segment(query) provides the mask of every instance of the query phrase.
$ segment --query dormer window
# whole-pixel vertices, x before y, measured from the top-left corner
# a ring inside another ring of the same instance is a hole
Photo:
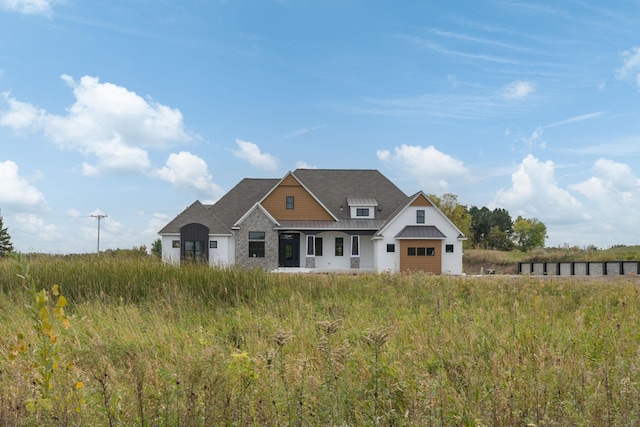
[[[347,203],[350,209],[350,217],[358,219],[375,219],[375,214],[376,208],[378,204],[377,200],[372,198],[353,198],[351,197],[347,199]]]

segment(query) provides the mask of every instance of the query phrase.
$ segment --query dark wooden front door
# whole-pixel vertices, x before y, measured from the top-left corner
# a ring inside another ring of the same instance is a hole
[[[279,265],[283,267],[300,267],[300,233],[280,233],[279,248]]]

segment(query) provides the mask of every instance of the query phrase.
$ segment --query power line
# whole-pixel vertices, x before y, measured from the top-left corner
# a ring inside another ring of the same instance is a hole
[[[90,216],[98,219],[98,225],[97,244],[97,255],[99,258],[100,250],[100,223],[102,219],[108,217],[108,215],[104,214],[91,214]]]

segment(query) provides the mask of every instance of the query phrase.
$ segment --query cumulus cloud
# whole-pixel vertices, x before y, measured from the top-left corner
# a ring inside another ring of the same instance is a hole
[[[44,220],[35,214],[19,214],[15,216],[14,224],[16,231],[20,233],[30,235],[29,241],[38,240],[36,241],[53,242],[57,241],[63,236],[58,231],[56,225],[50,224],[46,224]]]
[[[527,81],[515,81],[503,86],[501,94],[504,99],[511,100],[518,100],[523,99],[530,95],[535,89],[534,83]]]
[[[203,196],[210,198],[218,198],[222,193],[222,189],[216,184],[213,181],[212,175],[209,173],[207,164],[204,160],[197,156],[188,152],[182,151],[183,152],[170,154],[166,162],[165,166],[155,171],[155,175],[181,189],[187,189]]]
[[[423,190],[434,193],[448,190],[448,179],[453,179],[465,177],[469,172],[462,162],[449,155],[441,152],[431,145],[427,147],[406,145],[404,143],[401,147],[396,147],[392,153],[388,150],[378,150],[376,154],[379,160],[392,166],[396,167],[417,179]]]
[[[637,196],[640,192],[640,180],[636,177],[631,169],[628,165],[610,160],[602,158],[596,161],[592,170],[593,176],[587,180],[571,186],[572,189],[580,193],[591,202],[601,206],[611,212],[616,209],[624,216],[625,212],[629,212],[629,208],[640,209],[640,201]]]
[[[78,81],[67,75],[61,77],[73,91],[76,100],[67,110],[67,115],[50,114],[27,103],[18,101],[7,94],[4,95],[9,110],[0,113],[0,125],[8,126],[15,130],[34,129],[43,131],[47,138],[62,148],[77,151],[95,161],[83,165],[83,174],[96,175],[103,172],[144,172],[150,168],[146,148],[162,148],[176,142],[186,142],[192,139],[184,130],[183,117],[180,111],[143,98],[134,92],[111,83],[101,83],[97,77],[85,76]]]
[[[551,161],[542,162],[530,154],[521,161],[511,178],[511,188],[506,190],[500,189],[497,193],[494,201],[495,205],[506,208],[514,215],[520,215],[530,218],[534,217],[552,223],[562,223],[585,220],[589,217],[583,211],[581,203],[567,191],[559,187],[555,177],[555,164]]]
[[[27,207],[41,207],[46,204],[44,195],[38,189],[34,187],[24,178],[19,175],[19,167],[15,162],[8,160],[0,163],[0,191],[0,205],[6,206]]]
[[[621,80],[628,81],[635,83],[640,90],[640,47],[634,47],[629,50],[626,50],[621,53],[622,65],[616,72],[616,77]]]
[[[54,1],[50,0],[0,0],[0,7],[3,9],[17,12],[25,14],[32,14],[49,15],[51,12],[51,7]]]
[[[308,164],[307,162],[303,161],[297,161],[295,165],[296,169],[316,169],[316,167]]]
[[[238,147],[238,150],[234,151],[235,156],[239,158],[247,161],[253,166],[266,171],[274,171],[278,169],[279,165],[278,159],[267,153],[263,153],[255,143],[244,141],[240,139],[236,139],[236,143]]]

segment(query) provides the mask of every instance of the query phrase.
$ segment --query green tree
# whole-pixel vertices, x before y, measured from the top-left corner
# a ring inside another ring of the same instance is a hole
[[[151,247],[151,251],[152,255],[159,257],[162,257],[162,242],[160,238],[158,238],[152,243]]]
[[[456,195],[451,193],[447,193],[439,197],[433,195],[429,195],[429,198],[452,223],[467,237],[471,237],[472,229],[471,225],[472,223],[472,218],[468,211],[466,206],[460,204],[457,199]]]
[[[537,219],[526,219],[519,215],[513,225],[513,239],[516,245],[521,251],[526,252],[537,247],[544,247],[545,241],[548,236],[546,226]]]
[[[513,249],[514,245],[511,239],[511,233],[502,230],[499,226],[495,225],[489,231],[487,235],[484,240],[487,247],[503,251],[509,251]]]
[[[474,206],[468,211],[472,217],[473,246],[503,250],[510,250],[511,246],[507,244],[503,239],[505,235],[510,239],[513,232],[513,223],[510,214],[505,209],[497,208],[492,211],[486,207],[478,208]],[[498,229],[494,230],[495,226]],[[496,234],[498,230],[500,233]]]
[[[5,257],[9,255],[14,250],[13,246],[11,242],[11,238],[8,232],[8,228],[3,226],[3,218],[0,211],[0,257]]]

